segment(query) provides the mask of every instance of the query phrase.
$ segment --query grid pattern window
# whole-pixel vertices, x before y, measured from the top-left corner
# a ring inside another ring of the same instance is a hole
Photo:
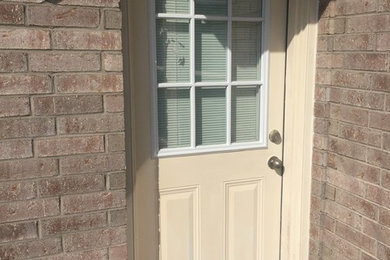
[[[155,89],[157,108],[156,114],[158,139],[156,142],[159,155],[182,154],[203,151],[215,151],[249,147],[261,147],[265,145],[266,113],[266,62],[265,39],[266,20],[264,16],[265,5],[262,0],[155,0],[154,10],[155,14],[153,26]]]

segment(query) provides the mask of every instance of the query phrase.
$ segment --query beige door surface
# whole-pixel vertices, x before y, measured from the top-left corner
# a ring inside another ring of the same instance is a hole
[[[280,243],[280,218],[282,177],[268,167],[267,162],[272,155],[282,158],[282,145],[269,142],[266,148],[169,157],[159,159],[160,226],[160,260],[167,260],[268,260],[279,259]],[[284,87],[285,50],[286,0],[271,0],[269,10],[269,16],[268,49],[269,53],[268,70],[269,75],[268,108],[268,133],[275,128],[282,133],[283,127],[283,109]]]

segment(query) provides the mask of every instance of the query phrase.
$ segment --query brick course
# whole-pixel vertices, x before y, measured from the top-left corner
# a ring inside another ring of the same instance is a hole
[[[80,260],[85,259],[126,259],[126,221],[124,132],[121,24],[121,13],[118,0],[64,0],[55,4],[41,0],[9,0],[0,2],[0,259]]]
[[[389,57],[390,5],[388,0],[325,0],[320,2],[317,54],[317,71],[314,119],[314,156],[312,174],[312,196],[310,244],[310,259],[352,259],[363,260],[390,259],[390,123],[390,76]]]

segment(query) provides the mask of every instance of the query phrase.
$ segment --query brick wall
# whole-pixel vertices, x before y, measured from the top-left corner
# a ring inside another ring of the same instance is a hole
[[[123,109],[123,86],[121,45],[121,17],[119,9],[119,0],[63,0],[54,5],[40,0],[0,1],[0,259],[126,259],[125,192],[124,128]]]
[[[311,259],[359,259],[363,260],[378,259],[390,259],[390,68],[390,0],[336,0],[334,1],[321,1],[319,26],[317,66],[313,168],[310,253]]]

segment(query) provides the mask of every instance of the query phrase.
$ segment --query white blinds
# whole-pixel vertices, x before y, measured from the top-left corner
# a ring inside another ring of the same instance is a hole
[[[224,87],[222,88],[196,88],[196,143],[198,145],[205,145],[226,144],[226,88]]]
[[[195,32],[195,60],[196,64],[195,69],[196,81],[226,81],[227,55],[226,45],[227,41],[227,22],[211,21],[196,21]]]
[[[170,89],[160,89],[158,92],[158,107],[159,129],[159,145],[160,149],[167,148],[187,147],[190,146],[191,131],[190,124],[190,93],[189,89],[184,89],[172,88]]]
[[[170,82],[189,82],[190,78],[190,59],[189,24],[188,20],[180,19],[172,19],[162,20],[163,19],[157,21],[156,28],[157,66],[157,77],[159,83]]]
[[[262,0],[230,0],[232,18],[228,17],[228,0],[156,0],[156,65],[158,94],[158,121],[159,149],[182,148],[194,149],[211,145],[228,145],[240,143],[259,143],[261,126],[266,124],[261,118],[261,107],[260,98],[263,88],[262,65],[262,30],[264,22],[262,15]]]

